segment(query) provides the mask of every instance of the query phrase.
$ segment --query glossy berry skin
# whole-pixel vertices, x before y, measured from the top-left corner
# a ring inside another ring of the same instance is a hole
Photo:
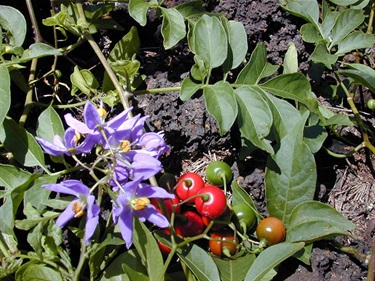
[[[175,232],[179,235],[185,237],[191,237],[196,236],[202,234],[204,230],[204,226],[203,221],[200,215],[193,211],[185,211],[185,212],[177,217],[176,216],[175,227]]]
[[[208,181],[209,182],[214,185],[219,186],[223,186],[224,184],[224,180],[225,178],[225,183],[229,183],[232,178],[232,171],[230,166],[226,163],[222,161],[214,161],[207,166],[206,173],[206,177]]]
[[[367,101],[367,105],[368,109],[373,110],[375,110],[375,99],[370,99]]]
[[[221,239],[219,240],[210,240],[209,243],[209,247],[211,252],[217,256],[221,257],[225,255],[229,255],[230,256],[235,254],[237,250],[237,245],[239,241],[238,238],[234,236],[234,232],[231,230],[227,229],[223,229],[212,233],[210,238]],[[233,242],[235,243],[228,243],[228,241]],[[226,248],[229,250],[224,250]],[[227,253],[224,252],[227,251]]]
[[[218,187],[210,185],[206,185],[205,187],[200,190],[198,194],[205,196],[195,198],[195,202],[196,208],[199,214],[208,218],[213,219],[217,218],[223,214],[226,209],[227,205],[226,199],[227,199],[222,189]]]
[[[157,243],[160,250],[163,256],[167,256],[171,251],[171,249],[167,246],[163,244],[159,241]],[[163,229],[162,231],[167,234],[170,235],[170,231],[167,229]]]
[[[178,197],[176,196],[172,199],[160,199],[164,202],[165,208],[170,219],[173,210],[173,206],[171,205],[180,203],[180,201]],[[151,203],[156,209],[159,213],[163,214],[162,210],[160,206],[157,198],[152,198],[151,201]],[[175,214],[179,214],[181,209],[181,206],[177,206],[175,209]]]
[[[253,227],[257,221],[255,213],[252,208],[248,205],[244,203],[239,203],[241,204],[237,204],[232,207],[233,212],[233,216],[232,219],[238,229],[243,233],[245,233]]]
[[[265,240],[268,246],[271,246],[281,242],[284,241],[285,237],[285,227],[282,221],[279,219],[275,217],[269,217],[262,220],[261,220],[256,229],[256,233],[259,240]]]
[[[203,188],[205,184],[201,176],[196,173],[192,172],[188,172],[184,174],[178,179],[177,184],[175,190],[176,195],[180,198],[181,201],[184,201],[197,194],[201,188]],[[194,198],[188,201],[188,202],[192,203],[194,202]]]

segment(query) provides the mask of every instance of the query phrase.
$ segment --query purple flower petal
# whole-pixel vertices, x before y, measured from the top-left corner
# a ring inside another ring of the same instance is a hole
[[[50,190],[56,192],[72,195],[78,197],[81,195],[85,195],[85,196],[89,195],[90,192],[88,187],[81,182],[77,180],[67,180],[57,184],[48,184],[42,185],[42,187]]]
[[[157,198],[168,198],[172,199],[176,196],[173,194],[169,193],[164,189],[160,187],[150,185],[145,183],[140,183],[141,187],[137,190],[137,194],[136,192],[137,197]]]
[[[87,134],[91,132],[92,130],[89,129],[86,124],[76,119],[69,113],[67,114],[65,114],[64,117],[67,124],[78,132],[83,134]]]
[[[90,241],[90,239],[94,233],[98,223],[100,210],[100,207],[95,204],[94,205],[95,198],[93,195],[89,195],[87,199],[87,215],[85,229],[85,237],[86,245],[88,245]]]
[[[84,108],[84,116],[85,122],[88,128],[92,130],[96,129],[98,125],[101,125],[102,123],[101,117],[100,117],[96,107],[90,102],[86,102],[86,104]]]
[[[122,237],[126,243],[126,247],[129,249],[132,244],[133,228],[133,217],[130,208],[126,208],[121,214],[119,218],[118,222],[120,229]]]
[[[57,225],[62,228],[63,227],[65,226],[67,222],[74,218],[75,214],[73,210],[73,206],[74,202],[78,202],[78,200],[75,200],[71,202],[67,207],[61,214],[56,221],[56,225]]]
[[[49,142],[45,140],[38,137],[35,137],[35,138],[40,144],[44,150],[46,152],[51,155],[57,156],[62,155],[65,153],[66,153],[67,149],[65,146],[60,146]],[[62,139],[59,136],[60,140]]]
[[[135,215],[136,213],[137,217],[142,218],[142,217],[152,223],[161,228],[165,228],[169,226],[170,224],[168,220],[165,216],[161,214],[156,210],[154,206],[150,205],[141,211],[135,211]]]

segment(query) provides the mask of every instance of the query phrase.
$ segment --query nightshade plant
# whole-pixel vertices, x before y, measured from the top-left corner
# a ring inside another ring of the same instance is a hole
[[[84,1],[51,1],[52,12],[50,17],[43,19],[43,24],[54,29],[54,44],[43,42],[30,0],[26,1],[36,42],[25,47],[27,27],[25,18],[16,8],[0,5],[0,26],[3,36],[0,46],[0,139],[6,163],[0,165],[0,218],[0,255],[2,263],[0,277],[9,280],[35,280],[48,276],[48,280],[166,280],[185,278],[192,280],[272,280],[281,261],[293,256],[308,265],[314,241],[347,234],[356,226],[331,207],[314,200],[317,176],[314,154],[323,148],[329,133],[338,135],[338,127],[355,126],[361,130],[363,140],[350,154],[334,156],[347,157],[365,147],[374,152],[372,133],[360,116],[353,100],[353,94],[361,84],[375,94],[374,70],[365,65],[341,63],[348,68],[338,69],[340,57],[354,50],[374,46],[374,37],[370,27],[363,33],[366,7],[370,8],[369,27],[373,20],[375,6],[369,1],[321,1],[286,0],[280,2],[287,11],[306,20],[301,32],[306,42],[316,44],[311,58],[318,68],[333,70],[338,82],[336,89],[344,90],[355,119],[343,114],[336,114],[320,104],[306,76],[298,71],[298,57],[296,47],[291,43],[285,55],[282,70],[268,62],[265,44],[260,41],[248,55],[247,36],[243,24],[206,11],[201,0],[188,1],[175,7],[166,8],[160,0]],[[286,229],[285,241],[269,247],[257,238],[253,228],[244,233],[232,223],[233,206],[244,204],[253,210],[259,222],[262,218],[250,196],[234,179],[230,182],[223,181],[224,189],[231,192],[231,201],[227,201],[228,212],[219,220],[239,238],[232,257],[220,258],[209,253],[199,240],[218,241],[208,235],[216,222],[211,221],[202,233],[193,237],[180,237],[176,227],[181,217],[175,209],[186,208],[191,212],[194,197],[173,205],[169,215],[163,200],[158,200],[159,209],[149,202],[151,198],[166,199],[175,197],[157,184],[156,177],[163,169],[159,158],[171,149],[164,141],[164,132],[145,132],[146,116],[134,115],[130,102],[134,95],[179,91],[181,100],[186,101],[197,95],[203,95],[207,111],[216,119],[221,136],[238,127],[242,142],[241,159],[259,149],[267,155],[265,182],[268,214],[281,220]],[[164,49],[170,49],[185,39],[194,60],[189,75],[181,81],[181,87],[157,89],[142,89],[141,63],[137,58],[141,45],[136,26],[128,27],[128,31],[105,56],[92,35],[103,29],[125,30],[108,15],[115,10],[128,14],[141,26],[147,26],[147,13],[153,8],[161,20],[161,31]],[[66,83],[61,82],[61,74],[58,68],[60,57],[80,48],[87,41],[105,70],[102,77],[96,77],[90,70],[75,66]],[[23,111],[20,116],[11,111],[12,82],[26,94]],[[51,98],[46,95],[34,100],[34,91],[42,80],[50,82]],[[37,76],[38,62],[46,57],[54,57],[50,71]],[[76,260],[64,243],[80,240],[79,256]],[[157,243],[161,243],[171,251],[164,260]],[[38,113],[32,108],[43,108],[35,125],[28,116]],[[71,92],[68,99],[60,93],[63,86]],[[76,114],[83,105],[83,120]],[[25,68],[31,63],[25,79]],[[230,78],[237,68],[238,76]],[[342,76],[349,77],[348,81],[341,81]],[[178,255],[178,263],[172,259]]]

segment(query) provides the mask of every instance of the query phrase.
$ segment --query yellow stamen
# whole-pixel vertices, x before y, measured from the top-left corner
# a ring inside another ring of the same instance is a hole
[[[150,204],[150,200],[147,198],[145,197],[140,198],[136,199],[134,203],[133,204],[133,209],[137,211],[139,211],[144,210],[147,206],[148,205]]]
[[[100,117],[106,117],[107,115],[107,113],[105,109],[103,108],[98,108],[97,111]]]
[[[127,151],[131,150],[130,141],[126,140],[122,140],[120,144],[120,148],[124,151],[122,152],[129,152]]]
[[[77,143],[78,143],[82,136],[79,132],[77,132],[76,130],[75,135],[73,139],[74,142]]]
[[[73,202],[72,207],[72,209],[75,214],[74,218],[79,218],[79,217],[83,216],[84,212],[82,204],[81,206],[78,202]]]

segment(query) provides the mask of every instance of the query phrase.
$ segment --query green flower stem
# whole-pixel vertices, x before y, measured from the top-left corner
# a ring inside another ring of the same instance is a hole
[[[181,89],[180,85],[175,87],[158,88],[154,89],[138,90],[137,90],[133,92],[133,95],[137,95],[152,94],[156,94],[166,92],[173,92],[180,91]]]
[[[365,148],[365,144],[363,141],[361,144],[356,147],[352,150],[344,154],[341,154],[333,152],[324,146],[322,146],[322,149],[327,152],[330,156],[337,158],[347,158],[354,154],[360,150],[364,148]]]
[[[347,101],[354,115],[357,122],[359,128],[362,134],[363,142],[364,147],[367,147],[374,155],[375,153],[375,148],[372,144],[370,140],[366,129],[365,128],[363,121],[355,104],[353,98],[353,94],[349,92],[345,85],[341,80],[335,72],[336,79],[340,82],[339,83],[340,85],[344,91],[347,97]]]
[[[128,109],[130,107],[129,102],[129,98],[131,94],[123,89],[116,75],[108,63],[105,57],[101,51],[98,45],[95,41],[88,29],[86,29],[82,32],[84,37],[89,43],[102,64],[111,80],[119,94],[124,109]],[[84,22],[82,23],[87,23],[82,3],[76,3],[76,4],[80,17],[80,19]],[[129,110],[129,117],[132,117],[132,114]]]
[[[366,33],[371,34],[373,33],[373,24],[375,13],[375,1],[372,1],[370,13],[369,17],[367,30]]]
[[[23,112],[19,120],[19,125],[23,128],[25,124],[28,116],[33,106],[32,95],[33,97],[33,87],[29,85],[29,88],[26,94]],[[26,0],[26,3],[33,29],[35,37],[35,43],[37,43],[41,42],[41,37],[37,22],[31,1],[32,0]],[[38,60],[38,58],[34,58],[31,62],[30,71],[29,78],[28,76],[28,81],[30,82],[35,80],[35,76]]]
[[[82,270],[85,263],[86,257],[86,245],[84,239],[81,239],[81,248],[79,261],[73,276],[72,279],[74,281],[80,281],[80,273]]]

